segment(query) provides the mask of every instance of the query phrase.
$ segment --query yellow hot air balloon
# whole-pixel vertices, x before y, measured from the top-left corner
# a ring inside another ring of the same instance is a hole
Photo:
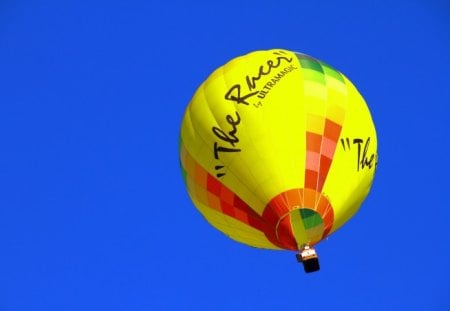
[[[368,108],[364,100],[352,83],[341,73],[322,62],[309,56],[281,49],[254,52],[236,58],[214,71],[197,90],[187,108],[181,126],[180,152],[181,166],[188,192],[194,204],[210,224],[234,240],[259,248],[297,250],[297,259],[304,263],[305,271],[309,272],[319,270],[318,260],[313,246],[335,231],[354,215],[370,190],[377,162],[377,140],[375,128]]]

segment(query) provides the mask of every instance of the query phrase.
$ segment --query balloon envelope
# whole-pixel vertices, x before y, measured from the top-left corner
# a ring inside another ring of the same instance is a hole
[[[278,49],[254,52],[234,59],[212,73],[197,90],[187,108],[181,125],[180,154],[181,166],[188,192],[194,204],[210,224],[233,239],[252,246],[262,248],[300,250],[305,244],[314,245],[339,228],[354,215],[370,190],[377,161],[377,140],[375,128],[368,108],[364,100],[352,83],[341,73],[324,63],[309,56],[285,50]]]

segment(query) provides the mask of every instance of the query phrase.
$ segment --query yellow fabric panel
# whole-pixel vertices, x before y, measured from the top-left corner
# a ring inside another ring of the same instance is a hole
[[[343,98],[337,94],[333,94],[333,92],[329,92],[331,93],[329,100],[334,102],[336,104],[328,106],[327,109],[327,118],[334,122],[338,124],[343,124],[343,123],[345,119],[346,109],[343,105],[339,105],[339,103],[345,102],[348,100],[345,98]]]
[[[370,136],[370,142],[368,146],[367,155],[376,157],[377,146],[377,139],[375,130],[370,113],[363,99],[354,86],[347,78],[345,81],[348,87],[348,105],[344,122],[340,137],[344,142],[345,150],[340,140],[338,143],[327,179],[324,186],[323,191],[329,198],[333,206],[335,218],[332,233],[339,228],[356,213],[367,194],[371,186],[376,167],[371,169],[358,167],[358,145],[354,143],[354,140],[359,138],[365,141],[361,145],[361,149]],[[374,167],[377,159],[375,158],[373,162]],[[346,138],[348,138],[349,144],[347,144]]]
[[[299,249],[305,244],[309,242],[307,233],[303,223],[303,221],[300,214],[298,211],[299,210],[295,210],[289,214],[291,219],[291,224],[293,233]]]
[[[325,121],[323,116],[322,115],[324,115],[325,109],[322,109],[324,110],[320,112],[321,115],[313,114],[310,113],[306,115],[306,124],[309,132],[312,132],[321,135],[324,131]]]

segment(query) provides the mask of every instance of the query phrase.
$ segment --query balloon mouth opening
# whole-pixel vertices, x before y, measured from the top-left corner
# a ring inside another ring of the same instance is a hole
[[[298,206],[294,208],[280,218],[276,227],[276,236],[279,241],[290,241],[291,246],[295,246],[296,249],[301,249],[305,244],[312,245],[316,244],[324,237],[325,231],[325,223],[321,215],[315,210],[311,208]]]

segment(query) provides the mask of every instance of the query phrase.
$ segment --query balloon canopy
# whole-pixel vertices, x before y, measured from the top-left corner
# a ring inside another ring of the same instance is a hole
[[[324,63],[307,55],[280,49],[258,51],[236,58],[214,71],[195,93],[185,112],[181,127],[180,150],[181,167],[188,192],[194,204],[211,225],[233,239],[252,246],[261,248],[299,250],[305,245],[314,245],[338,229],[355,214],[370,190],[377,162],[377,140],[375,128],[368,108],[364,100],[352,83],[341,73]]]

